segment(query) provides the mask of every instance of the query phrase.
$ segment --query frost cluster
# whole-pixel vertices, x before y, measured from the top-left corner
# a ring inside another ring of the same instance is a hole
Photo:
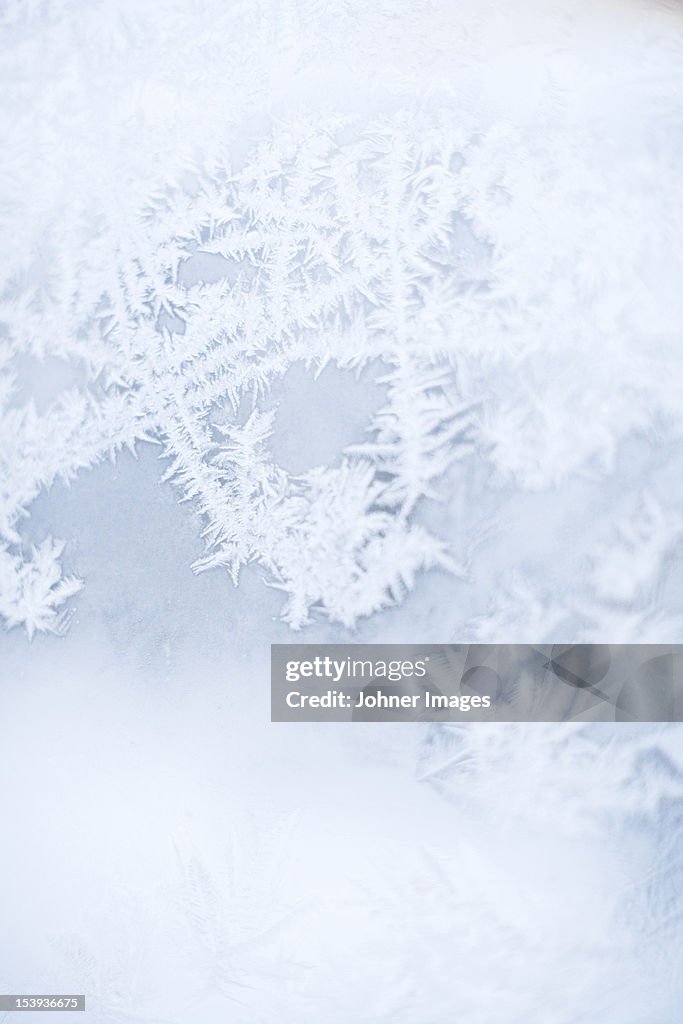
[[[610,17],[592,4],[526,4],[513,13],[503,3],[485,16],[472,4],[381,2],[368,11],[350,0],[150,5],[115,0],[97,5],[65,3],[3,5],[1,126],[7,142],[0,182],[3,257],[0,281],[0,611],[9,626],[54,630],[79,581],[60,575],[56,540],[28,554],[20,524],[40,490],[147,440],[161,444],[168,479],[197,512],[206,549],[195,571],[223,565],[236,583],[242,566],[254,562],[285,596],[282,617],[296,629],[321,614],[347,626],[399,599],[425,569],[477,572],[454,550],[476,551],[478,528],[456,545],[427,527],[420,515],[426,499],[456,500],[465,487],[456,464],[484,464],[494,485],[549,492],[579,474],[609,474],[621,441],[637,434],[677,443],[683,426],[681,149],[675,132],[683,105],[683,21],[670,5],[650,5],[645,35],[640,4],[628,3],[618,19],[619,46],[599,46]],[[269,446],[274,419],[263,401],[295,362],[317,374],[329,363],[350,371],[379,366],[384,403],[368,424],[366,440],[339,452],[337,460],[296,476],[277,463]],[[629,603],[628,559],[614,551],[594,565],[598,599]],[[652,528],[651,555],[661,560],[680,535],[680,517],[644,493]],[[37,403],[30,382],[59,366],[58,384]],[[628,526],[619,535],[627,549],[635,536]],[[357,73],[361,100],[346,88]]]

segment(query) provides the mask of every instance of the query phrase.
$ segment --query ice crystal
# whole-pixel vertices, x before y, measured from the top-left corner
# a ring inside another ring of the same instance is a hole
[[[456,462],[484,460],[492,480],[525,491],[546,491],[584,473],[610,474],[623,439],[653,431],[668,444],[680,438],[683,395],[680,348],[683,211],[675,130],[683,101],[681,16],[667,5],[653,5],[644,36],[637,3],[619,23],[620,45],[608,58],[594,47],[602,23],[590,4],[525,6],[524,12],[483,16],[476,5],[379,3],[366,12],[351,2],[175,5],[156,7],[113,0],[90,11],[76,4],[4,5],[3,81],[8,162],[1,179],[5,266],[0,290],[0,532],[3,544],[2,609],[8,623],[48,629],[73,583],[55,586],[53,557],[26,604],[20,522],[39,491],[143,440],[160,442],[171,480],[201,518],[206,551],[194,569],[225,565],[236,582],[242,565],[255,562],[286,597],[282,615],[295,628],[321,613],[348,626],[400,597],[421,571],[433,567],[462,571],[454,549],[472,549],[478,538],[436,537],[421,518],[425,498],[452,497],[441,482]],[[272,458],[265,395],[297,361],[316,373],[330,362],[349,370],[378,365],[386,402],[368,425],[367,438],[340,452],[336,461],[297,478]],[[64,365],[67,381],[34,404],[21,382],[30,362],[47,365]],[[615,562],[594,571],[599,600],[625,590]],[[667,512],[653,553],[660,558],[680,532]],[[349,67],[377,102],[359,102],[347,91]],[[168,48],[190,38],[177,70],[169,74]],[[318,101],[309,74],[325,84]],[[332,56],[343,45],[348,67]]]

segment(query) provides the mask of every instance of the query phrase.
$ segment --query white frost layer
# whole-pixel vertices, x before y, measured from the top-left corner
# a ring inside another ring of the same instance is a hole
[[[0,812],[5,825],[1,852],[0,983],[5,990],[85,991],[92,1021],[237,1022],[406,1022],[459,1019],[464,1024],[523,1024],[536,1019],[561,1024],[672,1022],[680,1005],[681,821],[681,728],[648,726],[404,727],[271,726],[268,722],[268,651],[234,639],[218,659],[195,644],[169,663],[157,649],[151,671],[93,630],[90,640],[39,641],[5,660],[17,677],[2,695],[3,741],[0,758]]]
[[[471,510],[501,483],[520,495],[546,493],[590,474],[609,483],[621,442],[635,435],[649,439],[673,469],[680,467],[683,222],[680,187],[683,20],[675,5],[634,2],[493,4],[387,2],[131,3],[5,3],[0,67],[6,161],[0,177],[4,247],[0,350],[0,526],[5,547],[0,568],[0,609],[9,623],[57,630],[77,580],[55,580],[53,558],[40,581],[23,564],[22,518],[40,490],[145,437],[162,443],[170,476],[200,515],[207,550],[195,568],[225,565],[236,581],[242,565],[256,561],[286,598],[281,614],[295,628],[322,614],[347,626],[401,598],[425,569],[440,567],[477,578],[477,554],[491,527],[470,516],[466,531],[457,528],[463,500]],[[653,487],[646,472],[614,511],[618,552],[596,547],[588,591],[548,611],[548,629],[574,614],[588,633],[617,632],[610,639],[672,638],[680,618],[652,587],[681,536],[678,502]],[[343,449],[326,465],[297,477],[275,461],[267,394],[297,362],[316,372],[330,362],[349,369],[380,365],[386,402],[368,421],[368,442]],[[520,625],[555,582],[548,567],[539,576],[521,564],[515,580]],[[445,499],[448,523],[440,536],[425,526],[425,496]]]
[[[292,633],[276,618],[278,599],[247,571],[237,590],[219,573],[193,578],[187,567],[199,545],[190,511],[176,506],[170,486],[158,489],[151,448],[142,458],[100,468],[37,503],[33,525],[75,523],[79,570],[88,580],[65,638],[37,636],[30,646],[17,630],[0,637],[0,821],[0,990],[86,991],[91,1020],[223,1024],[373,1021],[408,1024],[457,1019],[464,1024],[596,1024],[674,1023],[681,998],[681,822],[683,730],[680,725],[379,726],[270,725],[269,642],[287,642]],[[402,606],[362,625],[365,642],[440,641],[481,594],[454,589],[446,577],[423,580]],[[306,636],[318,642],[348,640],[346,630],[318,622]],[[495,551],[486,553],[487,571],[500,562]]]

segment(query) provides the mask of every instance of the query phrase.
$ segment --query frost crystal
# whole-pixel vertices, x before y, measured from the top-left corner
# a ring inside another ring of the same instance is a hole
[[[24,625],[30,639],[36,630],[59,632],[66,622],[65,615],[58,609],[81,589],[82,582],[73,576],[62,578],[59,560],[63,545],[48,539],[39,546],[33,547],[30,558],[23,560],[0,548],[0,612],[6,620],[8,628],[17,625]]]
[[[0,535],[4,541],[1,610],[8,623],[53,629],[55,610],[76,584],[54,580],[57,547],[25,564],[17,525],[40,490],[144,439],[161,443],[170,479],[201,517],[206,549],[195,570],[225,565],[235,582],[246,563],[257,563],[286,597],[283,616],[296,629],[320,613],[347,626],[401,597],[420,571],[436,566],[458,572],[483,535],[484,525],[458,540],[433,536],[421,514],[426,499],[467,489],[453,464],[485,464],[492,483],[544,492],[583,472],[611,472],[622,439],[650,430],[675,443],[683,425],[680,156],[671,130],[680,118],[682,25],[675,11],[654,4],[646,38],[626,19],[619,53],[607,71],[592,52],[592,5],[550,4],[543,18],[506,15],[504,55],[493,19],[482,19],[474,5],[379,3],[367,12],[352,2],[204,4],[190,13],[174,3],[135,12],[112,0],[93,13],[74,4],[6,5],[2,80],[8,101],[2,122],[10,159],[0,181],[5,252],[13,252],[0,281]],[[339,453],[338,460],[297,477],[275,462],[268,443],[273,423],[263,399],[297,361],[317,373],[330,362],[350,371],[378,364],[387,401],[368,425],[368,439]],[[58,360],[71,382],[35,406],[20,386],[28,365]],[[371,110],[343,101],[348,71],[332,61],[335,37],[370,93],[381,83],[387,95]],[[324,97],[319,104],[280,90],[306,68],[322,76]],[[624,592],[619,559],[594,570],[600,598]],[[182,39],[203,59],[167,74],[168,41]],[[652,551],[661,556],[681,531],[667,513]],[[31,180],[44,153],[50,170],[41,182]],[[22,76],[22,59],[42,68],[45,75]],[[416,28],[405,51],[403,16]],[[80,42],[74,50],[71,30],[76,17]]]

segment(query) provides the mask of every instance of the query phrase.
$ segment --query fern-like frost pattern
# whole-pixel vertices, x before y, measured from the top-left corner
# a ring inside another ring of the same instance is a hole
[[[5,259],[0,294],[0,612],[8,626],[59,631],[78,584],[73,575],[58,576],[60,542],[49,537],[33,554],[20,526],[40,491],[142,442],[156,442],[166,462],[165,476],[197,513],[206,550],[193,569],[226,568],[235,583],[244,565],[258,564],[267,583],[283,592],[282,617],[296,630],[320,615],[347,626],[401,599],[426,569],[476,577],[476,556],[490,522],[434,531],[423,513],[426,500],[477,502],[458,466],[485,466],[484,500],[498,488],[545,495],[578,478],[608,479],[628,438],[653,436],[675,456],[683,423],[681,155],[674,130],[683,108],[682,21],[670,4],[653,4],[644,35],[636,3],[620,24],[621,42],[607,73],[594,43],[601,29],[591,4],[554,4],[490,18],[467,4],[381,2],[367,12],[351,2],[207,3],[194,10],[113,0],[92,11],[78,4],[5,4],[2,81],[8,100],[3,118],[9,160],[0,180]],[[374,374],[384,402],[368,423],[366,438],[344,448],[333,461],[297,475],[276,462],[269,439],[277,426],[266,398],[295,363],[318,375],[327,365]],[[644,583],[624,584],[634,559],[602,554],[594,562],[594,594],[580,599],[586,633],[619,618],[622,640],[653,612]],[[648,481],[634,497],[660,517],[653,557],[661,561],[680,538],[680,512]],[[201,56],[167,71],[170,48],[187,37]],[[41,373],[52,383],[40,399],[25,383]],[[526,588],[522,565],[496,589]],[[508,26],[503,61],[497,24]],[[548,623],[566,613],[554,600]],[[363,101],[347,87],[356,74]],[[21,76],[22,61],[43,72]],[[45,153],[45,176],[33,173]],[[636,617],[623,605],[642,602]]]

